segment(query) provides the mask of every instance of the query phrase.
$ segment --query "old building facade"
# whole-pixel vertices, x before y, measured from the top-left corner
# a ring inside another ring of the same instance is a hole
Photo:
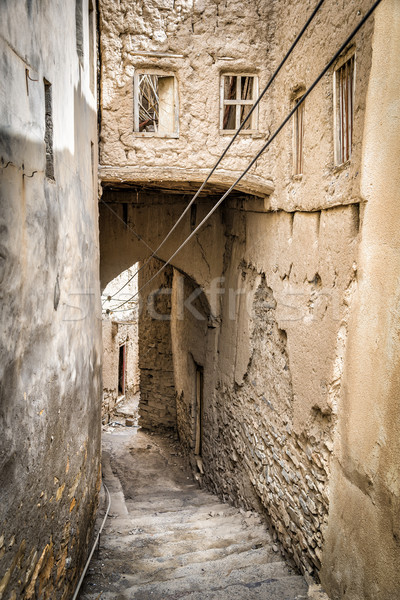
[[[139,261],[138,288],[141,303],[137,330],[140,378],[140,423],[144,428],[175,428],[199,482],[236,506],[258,509],[300,570],[320,580],[332,600],[392,600],[400,594],[399,563],[399,318],[400,6],[397,0],[383,0],[302,104],[302,97],[374,2],[325,2],[232,148],[178,226],[160,246],[227,145],[317,3],[219,0],[100,0],[98,19],[99,49],[99,127],[96,131],[95,6],[87,0],[70,3],[5,3],[1,8],[2,77],[11,84],[1,103],[1,163],[4,248],[1,417],[5,433],[1,456],[4,532],[0,532],[0,598],[70,598],[90,539],[99,483],[101,403],[101,288]],[[175,257],[163,268],[299,102],[298,110],[234,190]],[[105,351],[124,344],[109,319],[104,327]],[[114,360],[108,389],[113,406],[119,395]],[[126,308],[117,292],[110,318],[123,320]],[[97,132],[99,136],[99,208],[97,204]],[[54,27],[49,36],[49,23],[64,23],[62,40]]]
[[[398,480],[389,465],[399,452],[394,423],[396,360],[383,363],[386,350],[396,353],[397,259],[397,243],[383,214],[397,215],[396,168],[400,153],[390,115],[398,114],[398,82],[399,6],[390,0],[382,4],[337,59],[296,114],[234,191],[164,271],[142,291],[142,300],[168,319],[144,313],[139,331],[139,352],[147,355],[141,362],[141,423],[147,427],[176,426],[200,481],[232,503],[265,511],[287,552],[302,570],[320,578],[332,598],[394,598],[400,587],[395,565],[398,560]],[[156,1],[140,3],[102,1],[100,6],[102,119],[100,129],[101,229],[101,274],[103,285],[121,269],[121,261],[145,260],[151,252],[134,233],[138,232],[153,250],[159,245],[213,165],[314,8],[308,3]],[[182,223],[156,252],[161,266],[193,230],[260,149],[312,83],[373,3],[325,3],[248,124]],[[140,274],[139,289],[159,270],[154,259]],[[393,273],[387,280],[385,253]],[[378,89],[383,90],[383,104],[377,100]]]

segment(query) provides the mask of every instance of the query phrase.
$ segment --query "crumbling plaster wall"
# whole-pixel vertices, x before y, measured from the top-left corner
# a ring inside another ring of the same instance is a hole
[[[195,170],[212,167],[231,138],[219,133],[219,84],[221,72],[258,73],[261,91],[313,8],[302,2],[253,2],[186,0],[147,1],[143,3],[101,1],[101,83],[102,105],[100,163],[117,176],[119,168],[128,179],[130,166],[134,175],[138,165],[150,176],[155,167]],[[269,148],[259,159],[251,172],[264,180],[272,177],[277,191],[270,199],[271,209],[298,210],[315,210],[359,201],[360,193],[360,163],[365,100],[370,63],[370,45],[373,23],[373,18],[352,41],[356,51],[356,85],[353,160],[342,168],[337,168],[334,157],[333,69],[327,74],[305,102],[304,171],[302,176],[293,176],[292,123],[288,124]],[[371,5],[365,0],[356,5],[343,1],[333,4],[325,3],[259,107],[259,132],[253,136],[241,135],[220,166],[229,171],[239,171],[246,166],[292,108],[294,94],[299,88],[308,88],[352,29],[356,18],[360,18]],[[175,73],[179,84],[180,126],[179,139],[148,138],[136,137],[133,132],[133,77],[135,69],[147,68]],[[182,58],[150,56],[151,52],[181,54]]]
[[[334,112],[334,64],[304,102],[304,138],[303,145],[304,163],[303,174],[294,176],[293,159],[293,123],[289,123],[271,145],[266,163],[259,163],[273,179],[275,192],[271,200],[271,209],[298,210],[314,210],[363,201],[361,191],[361,158],[365,112],[365,103],[371,63],[371,39],[375,17],[371,17],[349,45],[355,50],[355,68],[354,121],[351,160],[342,166],[337,165],[334,152],[335,141]],[[324,3],[308,30],[299,43],[294,53],[280,73],[273,88],[271,101],[266,101],[273,112],[272,120],[276,128],[294,106],[294,93],[300,89],[307,90],[372,4],[367,0],[355,3],[342,1],[333,3]],[[273,40],[275,57],[283,57],[292,39],[300,30],[305,21],[305,2],[278,2],[276,14],[276,27]]]
[[[66,599],[72,596],[85,559],[92,532],[100,480],[101,328],[98,271],[98,217],[95,186],[96,164],[91,164],[91,141],[96,156],[96,100],[91,91],[88,39],[88,5],[84,2],[84,58],[82,66],[77,57],[74,4],[61,2],[5,2],[0,3],[0,42],[2,91],[0,101],[1,258],[0,411],[0,597],[14,600],[38,598]],[[45,178],[45,115],[44,78],[52,84],[54,168],[55,182]]]
[[[226,210],[225,218],[230,236],[227,246],[221,330],[218,344],[219,366],[214,397],[208,403],[207,423],[203,455],[206,481],[227,500],[249,507],[265,507],[286,550],[304,571],[317,573],[320,568],[329,509],[329,487],[337,410],[337,390],[340,386],[347,334],[348,305],[355,285],[356,274],[354,262],[358,238],[358,210],[354,205],[313,213],[279,213],[257,214]]]
[[[177,416],[177,428],[180,440],[185,450],[193,457],[196,443],[196,424],[197,418],[201,418],[196,391],[196,369],[201,368],[203,372],[203,427],[208,410],[206,404],[207,398],[211,398],[213,393],[216,362],[216,325],[212,318],[210,307],[204,293],[198,285],[184,274],[174,269],[172,296],[171,329]]]
[[[221,2],[198,0],[168,0],[137,2],[123,1],[117,4],[112,0],[100,0],[101,52],[101,79],[102,113],[100,144],[100,164],[118,167],[141,164],[145,168],[159,166],[199,168],[211,166],[227,144],[227,136],[219,134],[219,79],[221,71],[242,71],[259,73],[261,86],[265,85],[271,66],[269,42],[273,26],[272,3],[248,0],[240,2],[230,0]],[[135,69],[155,68],[175,73],[179,88],[179,139],[145,138],[135,137],[133,133],[133,77]],[[235,152],[223,162],[226,169],[238,169],[245,165],[259,146],[260,140],[244,135],[238,143]],[[183,55],[182,58],[139,56],[139,51],[152,51]],[[260,110],[260,117],[262,136],[266,135],[268,119],[264,105]]]

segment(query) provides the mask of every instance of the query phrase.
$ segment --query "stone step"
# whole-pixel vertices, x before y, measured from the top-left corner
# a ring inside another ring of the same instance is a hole
[[[293,574],[286,564],[278,557],[271,557],[265,552],[261,558],[256,550],[251,553],[238,553],[234,555],[225,555],[218,559],[210,560],[210,557],[202,562],[190,562],[184,566],[180,566],[180,557],[175,557],[169,563],[168,569],[165,562],[148,561],[142,560],[135,561],[133,574],[129,569],[118,573],[131,587],[141,587],[147,585],[157,584],[159,590],[164,589],[173,583],[175,591],[204,589],[196,587],[199,581],[203,587],[211,588],[218,581],[223,578],[231,582],[241,583],[267,579],[271,577],[286,577]],[[103,569],[102,573],[107,579],[108,571]],[[272,558],[276,562],[271,562]]]
[[[132,505],[133,510],[152,510],[155,506],[159,507],[161,513],[166,507],[170,510],[178,509],[178,507],[183,506],[189,507],[193,506],[194,508],[218,503],[218,498],[203,490],[199,489],[198,484],[193,484],[189,486],[185,486],[185,490],[168,490],[168,494],[163,488],[159,489],[152,487],[151,495],[134,492],[131,497],[126,497],[126,503]],[[220,502],[219,506],[226,507],[230,505]]]
[[[163,503],[159,505],[147,503],[145,507],[134,501],[128,500],[126,503],[131,517],[136,518],[143,518],[155,516],[162,516],[167,519],[176,515],[178,518],[186,516],[188,520],[195,520],[199,517],[207,518],[213,516],[220,516],[237,514],[238,510],[233,507],[219,503],[206,503],[195,506],[186,506],[177,503],[172,505]],[[254,518],[261,522],[259,515],[256,513],[251,513],[252,517],[243,515],[246,518]]]
[[[198,592],[194,591],[183,595],[165,594],[163,596],[156,593],[151,595],[152,600],[167,600],[168,598],[175,600],[279,600],[307,600],[307,585],[301,576],[291,576],[277,579],[271,578],[264,581],[259,581],[243,584],[230,585],[218,587],[218,585],[212,590],[202,591]],[[147,600],[150,596],[143,595],[139,592],[129,596],[129,590],[127,598],[132,598],[132,600]]]
[[[117,535],[119,536],[103,536],[101,547],[107,551],[113,551],[114,556],[118,558],[120,547],[127,548],[133,557],[147,555],[152,556],[178,555],[203,550],[211,550],[221,548],[225,548],[234,545],[239,549],[247,550],[253,547],[262,547],[268,543],[264,536],[257,532],[248,534],[244,537],[239,537],[233,533],[214,535],[210,531],[207,536],[203,531],[193,532],[191,535],[187,534],[184,540],[179,532],[171,531],[152,535],[133,534],[129,536]]]
[[[206,600],[305,600],[307,596],[307,584],[283,559],[259,514],[235,508],[219,501],[214,495],[201,489],[187,476],[183,459],[174,456],[175,448],[170,441],[154,440],[143,432],[122,438],[116,436],[114,449],[109,435],[108,463],[104,472],[112,487],[111,515],[102,534],[99,554],[95,554],[79,600]]]
[[[250,530],[255,532],[258,531],[263,535],[268,535],[266,527],[258,522],[243,519],[240,515],[235,514],[211,517],[206,515],[201,518],[186,520],[188,519],[177,520],[177,515],[167,518],[162,515],[158,516],[147,516],[140,519],[138,518],[132,519],[134,526],[147,533],[154,533],[170,530],[183,532],[188,531],[208,530],[213,531],[224,529],[232,531],[239,530],[245,533]]]
[[[126,551],[116,548],[112,548],[102,549],[101,555],[106,561],[111,556],[114,563],[122,563],[130,565],[134,573],[136,567],[142,560],[146,562],[152,562],[156,569],[161,564],[165,564],[165,568],[176,564],[177,560],[181,566],[210,561],[254,551],[261,554],[267,563],[281,560],[280,556],[272,551],[269,545],[262,547],[250,541],[246,543],[234,544],[226,546],[203,549],[186,548],[186,552],[185,551],[175,555],[167,554],[164,557],[162,553],[154,552],[154,548],[151,548],[152,553],[146,554],[146,546],[142,545],[130,551],[128,557]],[[168,549],[176,550],[173,547]],[[185,548],[180,548],[181,550],[185,550]]]
[[[127,580],[122,577],[115,580],[115,591],[103,591],[100,584],[94,592],[82,596],[80,600],[95,600],[101,597],[101,600],[307,600],[307,585],[301,576],[288,576],[286,577],[269,577],[264,580],[257,580],[250,582],[228,584],[216,581],[211,589],[202,589],[185,592],[177,590],[173,585],[161,590],[162,584],[155,584],[151,586],[135,587],[129,587]]]

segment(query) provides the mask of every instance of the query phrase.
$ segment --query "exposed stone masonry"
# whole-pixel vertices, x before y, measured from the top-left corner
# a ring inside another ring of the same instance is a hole
[[[263,274],[254,297],[254,306],[252,340],[252,356],[243,384],[233,391],[221,386],[217,395],[217,408],[220,412],[221,420],[219,446],[229,450],[219,453],[213,463],[214,472],[212,479],[216,477],[224,498],[251,508],[251,497],[242,482],[247,473],[256,494],[267,511],[287,552],[308,572],[319,569],[322,543],[322,529],[326,521],[328,509],[328,498],[326,489],[329,473],[329,460],[332,447],[331,434],[332,419],[326,418],[318,436],[303,434],[299,436],[292,430],[293,394],[285,331],[279,329],[275,316],[276,304],[272,291],[267,285]]]
[[[146,429],[157,427],[176,428],[175,389],[172,356],[170,315],[171,308],[172,267],[168,266],[145,290],[143,304],[140,309],[139,322],[139,339],[140,397],[139,409],[140,417],[140,426]],[[143,283],[149,280],[160,267],[162,262],[154,260],[139,273],[139,290]]]

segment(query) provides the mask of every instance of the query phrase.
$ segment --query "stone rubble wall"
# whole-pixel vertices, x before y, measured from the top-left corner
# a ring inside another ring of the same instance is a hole
[[[218,351],[221,370],[205,416],[204,463],[206,485],[234,504],[265,511],[287,553],[303,571],[317,575],[320,569],[329,509],[329,491],[331,464],[347,334],[349,307],[356,283],[354,259],[358,236],[358,210],[354,207],[346,207],[315,214],[245,215],[227,211],[226,219],[233,235],[227,241],[225,291]],[[236,290],[236,306],[229,297],[228,289]],[[260,239],[257,233],[266,231],[268,235]],[[326,367],[317,369],[319,361]]]
[[[171,311],[172,267],[167,266],[165,270],[148,286],[143,290],[142,303],[139,312],[139,358],[140,380],[139,425],[146,429],[152,429],[157,427],[176,428],[176,412],[171,333]],[[152,260],[139,274],[139,288],[155,274],[162,264],[159,260]],[[156,295],[153,302],[151,298],[153,292],[161,292]]]

